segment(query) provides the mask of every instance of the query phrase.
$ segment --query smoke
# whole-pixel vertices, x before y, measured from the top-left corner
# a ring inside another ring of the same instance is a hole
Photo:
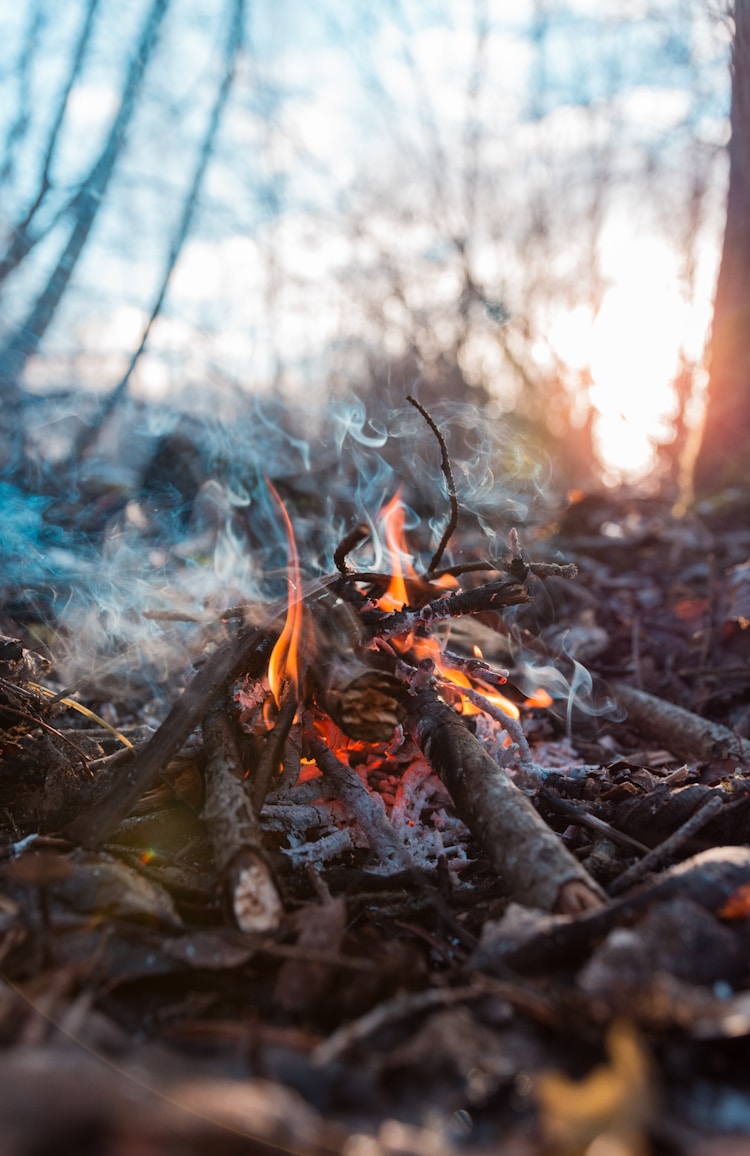
[[[25,492],[19,484],[0,483],[3,518],[0,534],[3,594],[29,608],[27,616],[53,625],[58,676],[64,684],[99,696],[146,693],[158,712],[168,705],[190,672],[192,661],[222,629],[221,614],[228,606],[249,605],[254,616],[286,590],[286,536],[263,476],[270,478],[289,510],[306,579],[332,572],[334,550],[352,525],[366,520],[372,536],[356,553],[357,566],[376,569],[389,563],[379,512],[401,487],[409,543],[423,563],[430,555],[450,511],[439,446],[421,415],[408,405],[372,413],[354,394],[321,406],[285,405],[281,398],[246,399],[227,421],[178,415],[159,407],[128,406],[100,442],[100,455],[68,473],[41,461],[38,472],[50,492],[55,481],[62,491],[53,497]],[[507,525],[526,515],[538,492],[535,472],[504,477],[504,463],[515,456],[519,446],[472,405],[439,400],[429,409],[447,442],[456,481],[460,511],[458,539],[486,553],[488,542],[505,545]]]
[[[580,662],[562,651],[555,663],[544,664],[533,660],[523,659],[513,666],[512,682],[525,694],[530,696],[539,688],[545,689],[554,701],[549,711],[565,722],[567,738],[572,738],[575,727],[580,724],[582,718],[596,718],[613,722],[622,721],[627,715],[609,694],[606,685],[599,678],[595,682],[589,670]]]

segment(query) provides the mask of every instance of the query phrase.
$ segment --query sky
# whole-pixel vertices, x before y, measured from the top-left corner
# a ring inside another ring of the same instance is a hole
[[[536,379],[564,381],[574,421],[593,406],[595,439],[609,481],[649,472],[654,440],[667,431],[675,400],[670,381],[683,362],[695,367],[696,411],[722,228],[728,100],[728,28],[696,0],[616,0],[534,3],[523,0],[393,0],[379,6],[263,0],[248,7],[234,84],[189,235],[131,387],[134,397],[228,416],[246,392],[320,397],[366,378],[374,358],[397,364],[411,350],[425,367],[455,355],[467,385],[487,388],[499,414],[523,401],[517,366]],[[30,389],[104,393],[116,385],[149,317],[218,82],[230,5],[200,0],[172,0],[111,185],[65,297],[25,378]],[[0,332],[7,337],[21,324],[64,247],[71,221],[59,213],[96,157],[118,107],[123,76],[149,4],[99,0],[87,55],[67,101],[48,192],[38,216],[41,241],[0,289]],[[0,227],[7,238],[35,195],[46,141],[89,0],[27,2],[0,11],[0,38],[6,47],[0,81]]]

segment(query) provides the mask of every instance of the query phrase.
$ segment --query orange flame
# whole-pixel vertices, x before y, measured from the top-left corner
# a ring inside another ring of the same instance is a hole
[[[386,591],[377,602],[382,610],[397,610],[408,604],[408,595],[404,578],[416,579],[416,574],[406,547],[404,529],[404,518],[405,508],[400,496],[400,488],[381,512],[381,518],[383,522],[386,544],[391,557],[391,580]]]
[[[268,478],[264,479],[281,512],[286,530],[288,546],[288,570],[287,574],[288,594],[288,603],[287,614],[284,626],[271,654],[268,667],[268,679],[271,690],[278,707],[284,680],[291,680],[299,695],[301,676],[301,670],[299,658],[299,648],[303,625],[303,603],[299,595],[300,587],[300,574],[298,554],[291,521],[284,505],[277,491]]]
[[[521,713],[517,705],[504,695],[500,695],[498,690],[486,690],[482,686],[478,690],[491,706],[497,706],[497,709],[513,719],[520,719]],[[477,708],[473,703],[466,703],[463,709],[463,713],[467,714],[476,712]]]
[[[547,708],[552,705],[553,700],[549,693],[544,688],[539,687],[528,697],[524,700],[524,705],[530,708]]]
[[[480,692],[482,696],[487,702],[496,707],[506,715],[516,720],[520,718],[520,711],[517,705],[511,700],[497,691],[487,691],[481,688]]]
[[[412,650],[419,661],[428,658],[432,659],[439,676],[456,687],[460,694],[461,688],[477,689],[469,677],[462,671],[449,665],[442,657],[437,639],[431,637],[418,637],[413,640]],[[514,719],[520,718],[520,712],[515,703],[496,691],[478,687],[483,699]],[[479,713],[479,707],[465,698],[462,707],[462,714],[469,715]],[[475,647],[475,652],[480,648]]]

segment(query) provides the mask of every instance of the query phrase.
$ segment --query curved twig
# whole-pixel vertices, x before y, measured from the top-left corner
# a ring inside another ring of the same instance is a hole
[[[438,441],[441,451],[441,468],[445,478],[450,502],[450,517],[437,548],[425,573],[429,576],[438,566],[448,543],[456,527],[458,519],[458,507],[455,483],[445,440],[435,421],[426,409],[413,396],[409,395],[406,400],[415,407],[430,427]]]

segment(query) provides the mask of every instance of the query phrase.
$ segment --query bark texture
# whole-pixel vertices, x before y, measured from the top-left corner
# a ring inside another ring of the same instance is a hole
[[[578,883],[591,892],[592,907],[603,892],[538,814],[529,800],[498,766],[456,713],[430,689],[417,694],[408,721],[410,732],[450,793],[458,813],[482,847],[499,876],[505,893],[522,904],[552,911],[558,907],[562,890],[567,884]]]
[[[730,168],[725,232],[715,300],[710,353],[710,373],[706,421],[694,472],[694,484],[697,495],[705,495],[727,486],[748,484],[748,454],[750,450],[750,0],[734,0],[735,32],[732,58],[731,137],[729,145]]]

